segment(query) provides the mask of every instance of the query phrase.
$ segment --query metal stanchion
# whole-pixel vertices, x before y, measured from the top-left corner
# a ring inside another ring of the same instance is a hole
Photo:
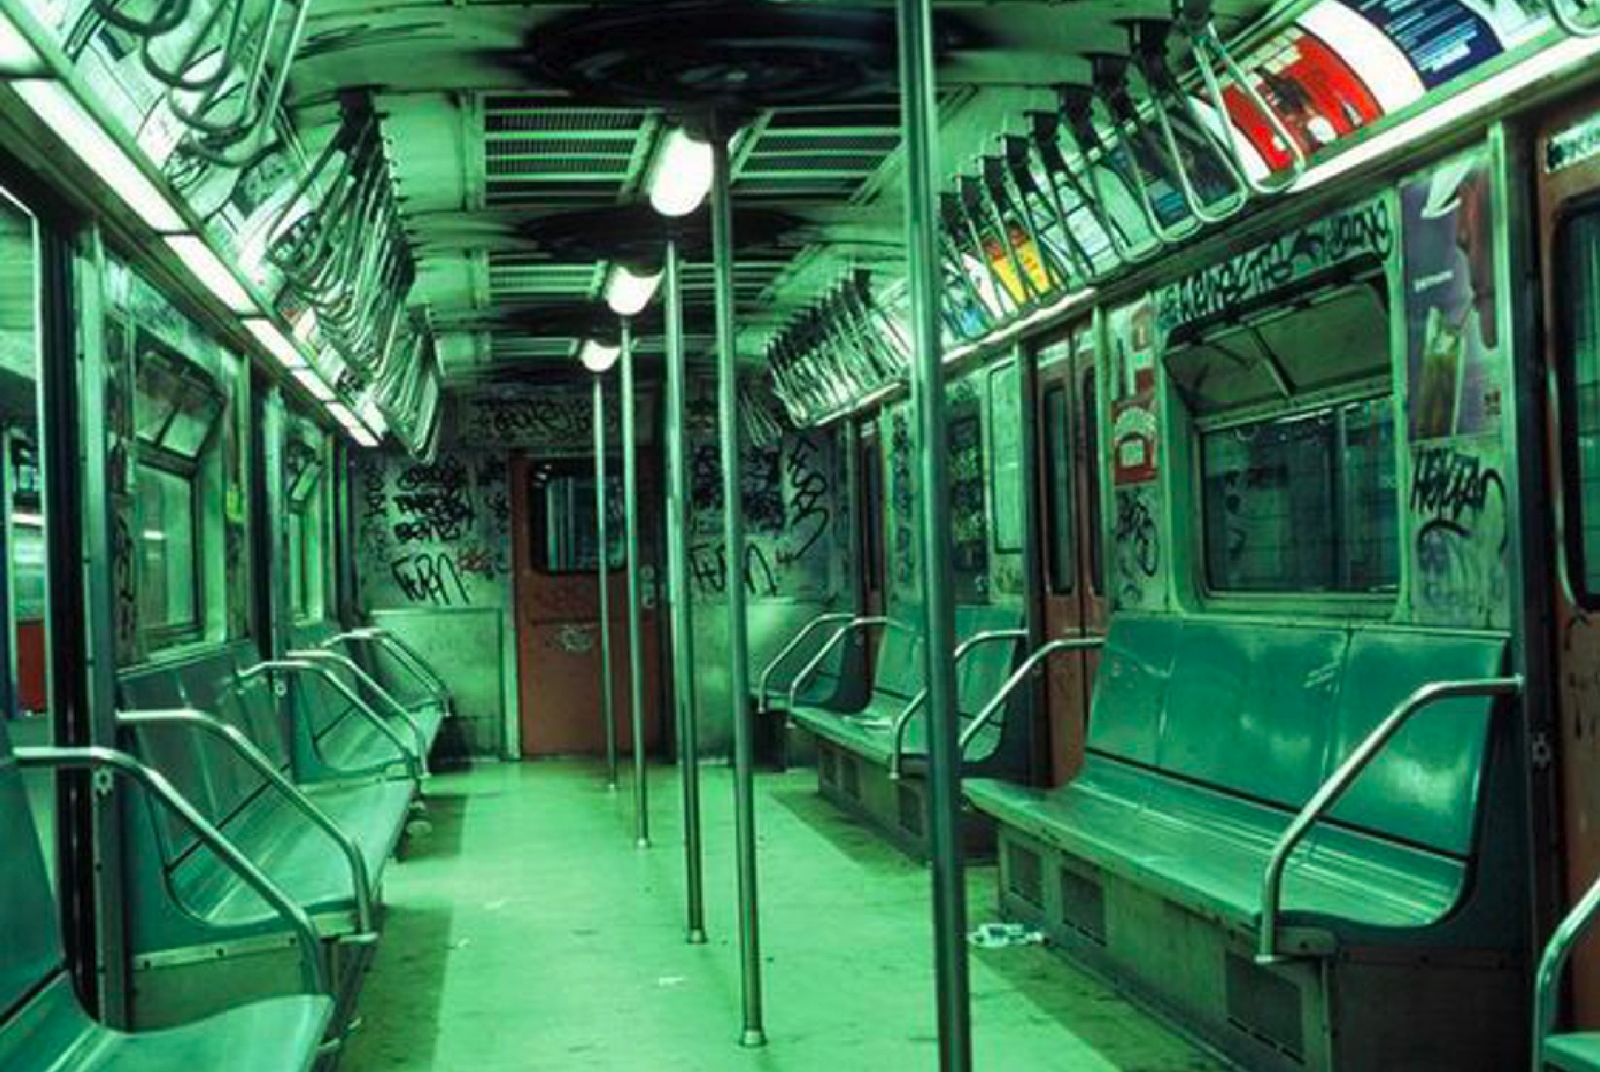
[[[635,829],[637,847],[649,847],[647,765],[643,711],[643,665],[640,614],[640,580],[639,557],[634,365],[634,341],[630,319],[623,317],[621,355],[624,497],[627,555],[630,718],[634,775]]]
[[[602,714],[604,722],[608,789],[616,790],[618,782],[618,761],[612,677],[609,583],[610,562],[607,490],[604,373],[595,373],[593,383],[593,434],[595,458],[595,493],[597,517],[599,604],[599,626],[601,638]]]
[[[961,835],[961,763],[952,650],[955,641],[946,441],[946,404],[940,348],[940,291],[937,180],[937,112],[931,0],[899,0],[898,12],[903,130],[906,153],[906,222],[913,349],[910,374],[916,419],[921,485],[917,515],[918,540],[924,572],[929,821],[940,1068],[945,1072],[968,1071],[972,1065],[965,895]]]
[[[758,1048],[766,1043],[763,1021],[754,810],[752,729],[748,709],[748,685],[744,516],[741,509],[741,463],[737,409],[738,391],[733,272],[732,215],[728,132],[714,128],[712,138],[714,177],[711,190],[718,378],[718,425],[722,443],[725,571],[729,634],[729,699],[734,735],[735,796],[743,1023],[741,1045]]]
[[[685,361],[680,259],[675,242],[666,245],[664,301],[667,369],[665,431],[667,462],[667,510],[666,533],[669,590],[671,594],[671,629],[684,831],[687,940],[694,945],[706,942],[705,932],[699,787],[697,710],[693,672],[694,662],[687,545],[688,487],[685,441]]]

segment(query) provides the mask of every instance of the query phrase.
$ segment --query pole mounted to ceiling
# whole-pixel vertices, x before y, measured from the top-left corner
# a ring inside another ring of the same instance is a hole
[[[700,945],[706,942],[704,907],[698,759],[698,716],[694,677],[694,655],[690,598],[687,530],[688,518],[688,485],[685,443],[685,357],[680,258],[675,241],[666,245],[664,303],[667,369],[665,426],[667,462],[667,510],[666,529],[676,723],[678,731],[680,776],[684,830],[687,942]]]
[[[615,790],[618,784],[618,757],[613,690],[609,589],[610,551],[606,462],[605,402],[604,372],[595,372],[593,379],[593,426],[597,542],[598,546],[597,569],[599,592],[599,626],[600,632],[602,715],[604,723],[608,789]]]
[[[627,558],[630,717],[634,774],[635,840],[637,848],[649,847],[647,763],[643,710],[643,642],[640,618],[641,580],[639,558],[637,475],[636,407],[634,373],[634,341],[631,319],[623,316],[621,357],[624,493]]]
[[[742,460],[739,448],[737,364],[734,297],[731,177],[728,135],[714,115],[710,124],[713,165],[711,198],[718,383],[718,421],[722,452],[725,562],[725,588],[728,612],[729,700],[734,737],[734,770],[743,1028],[740,1045],[757,1048],[765,1045],[761,975],[753,779],[753,747],[748,685],[745,557],[746,541],[742,501]]]
[[[955,643],[949,489],[946,451],[946,403],[940,347],[940,289],[937,115],[932,0],[898,0],[903,136],[906,153],[906,221],[912,348],[910,376],[916,420],[921,492],[917,500],[917,529],[924,575],[924,657],[927,695],[929,822],[932,863],[932,898],[940,1059],[942,1072],[968,1072],[972,1065],[965,887],[961,836],[961,760],[952,651]]]

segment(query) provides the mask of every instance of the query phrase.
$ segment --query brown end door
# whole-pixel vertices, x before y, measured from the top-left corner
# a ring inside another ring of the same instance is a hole
[[[521,750],[524,757],[604,754],[597,520],[593,466],[589,459],[541,461],[519,458],[512,465]],[[627,590],[620,458],[612,458],[608,468],[610,567],[608,575],[613,701],[619,746],[624,755],[631,748]],[[641,535],[641,560],[646,576],[641,613],[646,748],[655,750],[660,744],[660,652],[657,604],[650,579],[655,576],[652,531]],[[658,517],[655,482],[640,476],[641,518]]]
[[[1084,322],[1038,352],[1037,393],[1037,538],[1041,549],[1042,619],[1046,639],[1094,635],[1104,631],[1108,615],[1103,587],[1098,415],[1092,326]],[[1052,786],[1068,781],[1081,767],[1096,655],[1065,653],[1050,660],[1046,683],[1048,761],[1043,767]]]

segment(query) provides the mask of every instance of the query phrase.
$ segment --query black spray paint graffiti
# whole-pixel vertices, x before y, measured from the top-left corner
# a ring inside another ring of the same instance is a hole
[[[442,458],[433,464],[409,466],[400,473],[396,481],[397,494],[391,500],[392,533],[399,543],[452,542],[464,537],[473,519],[473,512],[468,499],[467,472],[457,460]]]
[[[1147,582],[1155,578],[1160,565],[1160,538],[1149,503],[1137,492],[1121,493],[1116,496],[1117,513],[1114,534],[1117,592],[1119,600],[1124,603],[1137,603],[1142,600]]]
[[[719,596],[726,591],[727,558],[725,544],[695,544],[689,548],[689,572],[697,597]],[[746,594],[759,597],[770,597],[778,594],[778,582],[761,544],[751,543],[746,545],[745,562]]]
[[[903,410],[892,417],[890,436],[890,496],[892,524],[892,552],[896,586],[908,586],[913,582],[915,558],[915,534],[914,523],[915,497],[912,479],[912,453],[909,422]]]
[[[1500,472],[1477,455],[1446,446],[1421,448],[1414,453],[1414,473],[1409,505],[1416,526],[1413,546],[1417,575],[1417,600],[1423,609],[1435,615],[1444,614],[1466,625],[1490,619],[1505,595],[1504,557],[1509,545],[1505,488]]]
[[[785,542],[776,553],[777,562],[784,567],[799,562],[816,546],[828,529],[832,518],[830,507],[832,489],[827,472],[820,467],[815,445],[809,437],[794,438],[783,468],[783,491],[790,502],[785,527]]]
[[[487,398],[469,399],[463,403],[462,441],[482,445],[536,447],[555,449],[587,450],[592,441],[592,398],[588,391],[546,391],[535,395],[517,398]]]
[[[1216,315],[1238,305],[1269,294],[1318,271],[1361,256],[1387,258],[1393,246],[1394,228],[1387,201],[1379,199],[1315,222],[1219,264],[1215,264],[1161,290],[1158,303],[1162,327],[1167,330]]]
[[[470,596],[456,563],[447,552],[423,552],[398,558],[391,563],[391,575],[396,585],[410,602],[442,607],[471,605]]]

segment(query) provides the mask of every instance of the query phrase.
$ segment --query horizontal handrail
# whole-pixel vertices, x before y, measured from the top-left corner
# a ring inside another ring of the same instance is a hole
[[[1600,880],[1596,880],[1557,927],[1544,949],[1537,969],[1534,1008],[1534,1072],[1543,1072],[1546,1068],[1546,1049],[1549,1036],[1554,1033],[1559,1005],[1557,991],[1565,965],[1579,941],[1583,938],[1600,910]]]
[[[824,625],[841,623],[850,621],[855,616],[848,612],[834,612],[820,614],[806,622],[766,665],[760,676],[758,690],[758,711],[765,712],[768,708],[771,678],[778,668],[811,634]]]
[[[305,660],[281,659],[261,661],[246,669],[238,672],[237,678],[242,683],[264,674],[310,674],[321,679],[349,702],[354,710],[392,743],[414,778],[420,780],[420,757],[412,753],[400,736],[376,710],[350,686],[325,666]]]
[[[197,709],[177,709],[118,711],[117,724],[135,729],[144,726],[178,725],[191,727],[214,736],[225,742],[270,785],[299,812],[333,841],[345,857],[351,874],[358,929],[363,933],[371,933],[373,929],[371,883],[365,859],[355,841],[297,786],[284,776],[274,763],[238,728]]]
[[[903,754],[904,736],[913,715],[925,703],[929,688],[925,684],[908,703],[896,720],[893,726],[893,738],[889,766],[890,780],[896,780],[900,777]],[[953,662],[958,668],[967,654],[986,644],[1008,640],[1025,639],[1029,636],[1027,629],[1013,628],[982,631],[974,634],[958,645],[953,654]]]
[[[426,736],[410,711],[363,668],[347,655],[320,649],[293,650],[286,654],[292,660],[298,660],[330,662],[349,673],[357,684],[382,701],[398,719],[408,726],[417,745],[416,756],[425,763],[429,747]]]
[[[1103,647],[1106,638],[1102,635],[1092,636],[1052,639],[1033,651],[1013,673],[964,730],[959,738],[960,752],[963,756],[969,744],[994,717],[1011,695],[1031,674],[1036,667],[1058,651],[1086,651]]]
[[[889,627],[895,624],[888,616],[855,616],[836,630],[814,656],[804,665],[799,673],[791,682],[787,695],[787,707],[791,712],[797,707],[799,692],[817,672],[828,655],[851,633],[861,629],[880,626]]]
[[[1503,677],[1439,681],[1423,685],[1408,695],[1362,740],[1312,796],[1280,836],[1267,863],[1261,886],[1261,914],[1256,961],[1263,965],[1287,960],[1277,949],[1277,920],[1281,910],[1283,876],[1292,853],[1313,827],[1415,714],[1441,701],[1459,698],[1520,694],[1524,682],[1520,674]]]
[[[19,747],[13,753],[21,767],[106,769],[131,779],[176,814],[207,848],[215,854],[289,923],[301,948],[302,982],[310,992],[332,994],[320,948],[320,937],[309,915],[174,788],[164,776],[126,753],[102,746],[70,748],[54,747]]]

